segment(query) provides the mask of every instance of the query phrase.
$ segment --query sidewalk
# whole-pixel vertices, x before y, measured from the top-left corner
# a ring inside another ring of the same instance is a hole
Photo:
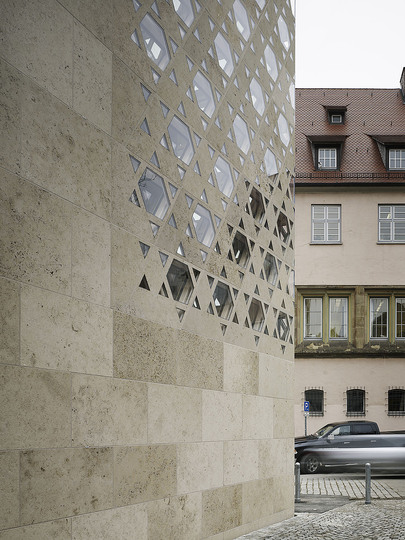
[[[360,476],[345,477],[326,475],[302,475],[301,480],[301,502],[295,504],[295,517],[243,536],[236,540],[383,540],[405,540],[405,477],[393,478],[372,478],[371,487],[372,504],[364,505],[365,492],[364,479]]]

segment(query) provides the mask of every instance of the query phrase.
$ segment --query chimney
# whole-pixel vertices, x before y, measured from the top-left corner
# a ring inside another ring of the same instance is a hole
[[[402,98],[405,104],[405,66],[402,71],[401,77],[400,79],[400,83],[402,95]]]

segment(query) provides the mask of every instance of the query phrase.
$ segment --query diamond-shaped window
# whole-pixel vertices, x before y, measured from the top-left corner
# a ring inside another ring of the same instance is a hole
[[[265,209],[262,196],[260,192],[255,188],[253,188],[250,194],[249,199],[251,213],[254,218],[261,223],[263,219],[265,213]]]
[[[287,314],[280,312],[278,316],[277,323],[277,331],[278,329],[279,338],[284,341],[288,340],[289,333],[290,331],[290,327],[288,319]]]
[[[214,41],[215,46],[219,64],[222,69],[229,77],[232,75],[234,69],[234,65],[232,57],[231,49],[227,41],[220,32],[218,33]]]
[[[290,37],[288,28],[286,23],[283,17],[280,14],[280,16],[277,23],[281,42],[287,51],[290,47]]]
[[[276,158],[272,151],[268,148],[267,149],[264,156],[264,158],[265,166],[267,175],[270,176],[274,175],[278,173],[278,168]]]
[[[174,154],[185,163],[189,165],[194,155],[194,149],[189,129],[185,123],[180,120],[177,116],[174,116],[168,127],[168,131],[170,136]]]
[[[249,315],[251,323],[253,330],[257,331],[261,331],[265,321],[265,317],[263,309],[261,302],[254,298],[253,298],[250,305],[249,310]]]
[[[287,217],[286,215],[280,212],[277,222],[277,227],[279,235],[281,239],[284,243],[288,243],[288,241],[290,234],[290,229]]]
[[[270,47],[271,46],[267,45],[264,51],[265,60],[266,66],[266,68],[273,81],[276,81],[278,74],[277,60],[275,55],[273,51]]]
[[[290,135],[289,126],[287,121],[284,115],[280,114],[278,120],[278,126],[281,140],[285,146],[289,146],[288,145],[290,141]]]
[[[189,28],[194,20],[194,13],[191,0],[173,0],[173,5],[175,10],[177,14]]]
[[[238,30],[246,41],[250,38],[250,32],[248,16],[245,8],[239,0],[235,0],[233,7],[234,12],[235,16],[236,24]]]
[[[248,244],[246,237],[237,231],[234,238],[232,245],[234,253],[234,257],[237,264],[244,268],[246,268],[248,264],[250,258],[250,254]]]
[[[204,112],[211,118],[213,113],[215,109],[215,103],[211,85],[206,77],[198,70],[193,80],[193,86],[199,108]]]
[[[189,300],[194,288],[188,267],[187,265],[175,259],[174,259],[167,274],[167,278],[174,300],[188,305]]]
[[[266,279],[271,285],[275,285],[276,282],[278,277],[278,270],[276,261],[275,257],[271,254],[267,253],[264,260],[263,265],[265,273]]]
[[[229,198],[233,190],[234,184],[232,176],[231,169],[228,163],[220,156],[219,156],[214,166],[214,170],[217,181],[218,187],[221,192]]]
[[[157,22],[147,13],[140,23],[140,27],[146,50],[148,55],[151,59],[160,69],[164,70],[167,66],[171,58],[165,35],[163,30]]]
[[[192,219],[198,241],[210,248],[215,235],[215,231],[212,218],[210,212],[206,208],[199,204],[198,204],[193,214]]]
[[[250,143],[248,128],[246,123],[239,114],[237,114],[233,123],[233,127],[235,135],[236,143],[241,150],[242,150],[246,155],[249,149]]]
[[[233,302],[230,291],[229,286],[219,281],[215,289],[213,294],[214,304],[216,308],[217,314],[220,317],[229,320],[233,307]]]
[[[265,108],[265,102],[261,86],[255,78],[253,77],[250,84],[250,90],[252,97],[252,104],[256,110],[260,115],[263,115]]]
[[[147,168],[142,175],[138,183],[144,204],[147,211],[160,219],[164,219],[165,216],[170,204],[163,178],[151,170]]]
[[[295,86],[293,82],[290,84],[289,91],[290,99],[292,107],[295,109]]]

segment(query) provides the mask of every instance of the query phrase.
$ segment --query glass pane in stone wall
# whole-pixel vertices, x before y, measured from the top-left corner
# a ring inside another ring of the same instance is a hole
[[[250,258],[250,254],[246,237],[237,231],[234,238],[232,245],[233,247],[235,260],[241,267],[246,268]]]
[[[191,25],[194,19],[194,14],[192,5],[191,0],[173,0],[173,5],[175,10],[178,15],[188,27]]]
[[[240,115],[237,114],[233,123],[233,126],[235,135],[236,143],[241,150],[246,154],[247,154],[250,145],[250,141],[248,132],[248,128],[246,122],[242,119]]]
[[[253,330],[261,331],[265,320],[264,312],[262,306],[261,302],[254,298],[253,298],[250,305],[249,310],[249,315]]]
[[[281,114],[280,115],[278,119],[278,126],[281,140],[287,147],[290,141],[290,135],[289,126],[287,121],[285,117]]]
[[[207,78],[199,71],[198,71],[193,80],[193,86],[197,101],[198,105],[202,111],[206,113],[210,118],[215,110],[215,103],[213,94],[211,86]]]
[[[189,165],[191,160],[194,155],[194,149],[191,138],[189,128],[178,117],[174,116],[168,127],[168,131],[170,136],[174,154],[185,163]]]
[[[221,33],[218,33],[214,41],[215,46],[219,64],[220,66],[228,76],[231,76],[233,71],[234,67],[232,56],[231,49],[226,39],[222,35]]]
[[[174,300],[178,301],[185,304],[188,304],[191,295],[193,291],[193,285],[189,270],[187,265],[175,259],[174,259],[167,274],[167,278]]]
[[[266,278],[268,282],[272,285],[275,285],[278,275],[278,271],[275,257],[271,254],[267,253],[264,260],[263,264]]]
[[[276,57],[273,51],[270,47],[271,46],[267,45],[264,51],[265,60],[266,66],[266,68],[269,74],[275,82],[278,76],[278,70]]]
[[[265,108],[265,102],[261,86],[255,78],[253,78],[250,84],[250,89],[252,97],[252,104],[256,110],[260,115],[263,115]]]
[[[219,190],[225,195],[229,197],[231,195],[234,185],[230,166],[220,155],[215,163],[214,170]]]
[[[280,39],[285,49],[288,50],[290,47],[290,37],[287,25],[283,17],[280,14],[280,16],[277,23],[280,36]]]
[[[271,149],[267,149],[265,153],[264,159],[266,171],[267,175],[270,176],[277,174],[278,170],[276,159],[274,154],[269,150]]]
[[[233,303],[229,287],[225,284],[219,281],[213,294],[214,304],[216,308],[218,316],[228,320],[232,311],[233,307]]]
[[[197,238],[200,242],[208,247],[210,247],[214,238],[215,231],[211,215],[209,211],[205,208],[202,205],[198,204],[193,214],[192,219],[193,223],[196,233]]]
[[[160,219],[164,219],[167,211],[170,205],[163,178],[151,170],[147,168],[142,175],[138,183],[144,204],[147,211]]]
[[[240,0],[235,0],[233,7],[236,22],[236,26],[238,30],[246,41],[250,38],[250,32],[248,16],[246,10]]]
[[[146,50],[148,55],[152,60],[160,69],[164,70],[167,66],[170,60],[170,55],[164,32],[160,26],[149,14],[146,14],[140,23],[140,27]]]

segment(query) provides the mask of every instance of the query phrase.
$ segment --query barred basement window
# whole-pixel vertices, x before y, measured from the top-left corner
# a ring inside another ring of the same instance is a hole
[[[324,416],[324,391],[319,389],[309,389],[305,391],[305,401],[309,401],[309,412],[310,416]]]
[[[388,391],[388,416],[405,416],[405,389],[392,389]]]
[[[346,416],[365,416],[365,391],[361,389],[351,389],[346,391],[347,405]]]

